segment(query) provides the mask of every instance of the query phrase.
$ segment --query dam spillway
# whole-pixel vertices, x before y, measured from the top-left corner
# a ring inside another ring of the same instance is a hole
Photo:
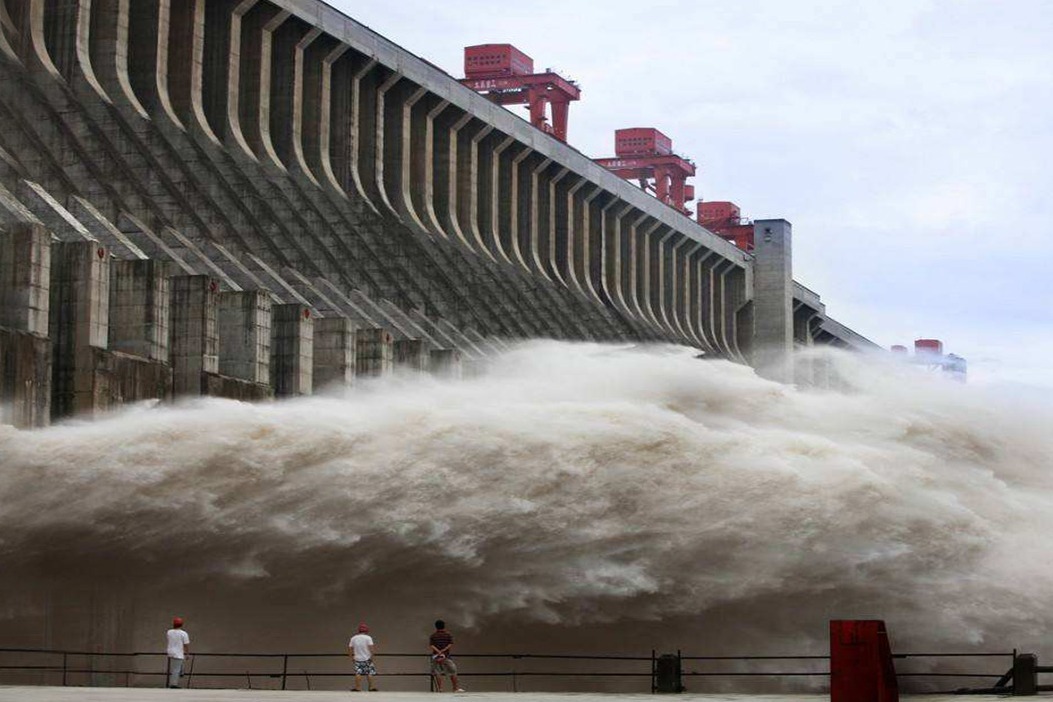
[[[772,376],[792,380],[782,356],[796,345],[826,344],[869,349],[869,341],[827,316],[819,296],[792,280],[790,224],[782,219],[756,221],[756,251],[745,253],[434,67],[316,0],[189,0],[177,3],[139,0],[3,0],[0,4],[0,245],[2,399],[11,421],[25,427],[143,399],[202,393],[247,399],[308,393],[318,384],[351,379],[355,372],[382,373],[394,362],[455,372],[461,358],[468,367],[517,338],[678,343],[757,367]]]

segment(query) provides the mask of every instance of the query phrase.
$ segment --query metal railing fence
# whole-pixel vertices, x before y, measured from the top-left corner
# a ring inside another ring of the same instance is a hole
[[[188,686],[198,683],[243,679],[247,688],[261,687],[261,680],[286,691],[291,681],[303,681],[307,690],[311,688],[311,678],[352,678],[354,674],[346,653],[193,652],[183,674]],[[126,687],[138,678],[163,678],[168,675],[166,654],[157,651],[114,652],[32,648],[0,648],[0,683],[6,674],[17,672],[55,677],[48,684],[73,685],[77,676],[91,676],[91,680],[106,679],[110,685],[119,685],[121,676]],[[457,653],[457,661],[506,662],[507,666],[494,670],[466,670],[457,674],[466,678],[508,678],[512,692],[520,692],[520,680],[526,678],[650,678],[651,691],[655,690],[657,654],[654,649],[647,655],[556,654],[540,653]],[[683,655],[677,651],[684,678],[751,677],[774,678],[829,677],[829,655]],[[1004,659],[1012,671],[1016,651],[1009,652],[903,653],[892,655],[897,661],[945,658]],[[970,670],[946,672],[917,671],[896,672],[899,678],[970,679],[998,679],[1003,686],[1007,674],[989,670],[983,671]],[[424,678],[431,682],[427,653],[378,653],[374,657],[382,659],[420,660],[421,669],[380,672],[380,678]],[[524,670],[522,663],[530,661],[559,662],[564,669]],[[583,662],[610,664],[629,670],[574,669]],[[770,663],[805,662],[789,670],[784,664],[775,670],[765,669]],[[246,669],[234,669],[234,661],[253,661]],[[329,666],[305,665],[307,661],[327,661]],[[232,687],[213,683],[210,687]],[[201,665],[214,661],[221,665]]]

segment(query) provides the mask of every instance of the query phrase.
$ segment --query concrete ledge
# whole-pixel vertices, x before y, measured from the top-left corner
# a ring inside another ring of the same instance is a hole
[[[202,388],[202,394],[210,396],[245,401],[256,401],[270,399],[275,395],[269,384],[256,383],[246,380],[223,375],[205,372],[201,374]]]
[[[122,405],[152,399],[166,401],[172,398],[172,371],[168,364],[123,353],[93,348],[95,363],[95,400],[94,407],[96,411],[118,408]]]
[[[349,694],[345,691],[330,692],[239,690],[181,690],[177,692],[164,689],[131,688],[33,687],[0,687],[0,702],[80,702],[84,700],[99,702],[151,702],[155,700],[170,700],[174,697],[191,702],[256,702],[260,700],[299,702],[346,702]],[[479,702],[513,702],[523,700],[542,700],[546,702],[600,702],[604,700],[655,700],[654,696],[646,694],[584,693],[516,693],[474,692],[439,695],[426,692],[378,692],[366,694],[366,698],[373,702],[432,702],[437,699],[461,699],[470,698]],[[827,695],[680,694],[675,697],[678,702],[823,702],[829,699]],[[961,696],[945,695],[903,696],[904,700],[916,700],[927,702],[944,702],[961,701]],[[1002,698],[984,695],[968,697],[979,702],[988,702]]]

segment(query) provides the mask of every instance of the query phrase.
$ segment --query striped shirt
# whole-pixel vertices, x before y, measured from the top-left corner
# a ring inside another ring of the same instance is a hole
[[[434,632],[430,637],[430,645],[441,651],[453,643],[453,637],[447,630],[442,629]],[[447,653],[448,657],[451,654]]]

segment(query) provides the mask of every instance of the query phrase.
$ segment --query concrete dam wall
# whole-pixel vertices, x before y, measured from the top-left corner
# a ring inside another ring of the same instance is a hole
[[[873,344],[827,316],[819,296],[792,280],[791,225],[780,219],[756,221],[756,251],[747,254],[422,60],[316,0],[0,0],[0,400],[7,422],[30,427],[143,399],[205,394],[247,399],[306,394],[325,384],[388,372],[394,364],[455,374],[505,347],[509,340],[534,338],[678,343],[706,354],[752,364],[771,378],[794,380],[787,353],[796,345],[829,344],[865,349]]]

